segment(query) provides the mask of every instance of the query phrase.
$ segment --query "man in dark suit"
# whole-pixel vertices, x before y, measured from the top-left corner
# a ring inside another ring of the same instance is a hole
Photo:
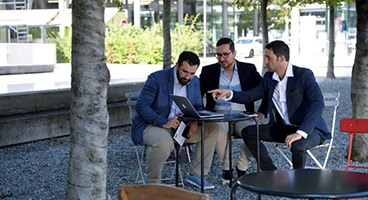
[[[291,147],[293,168],[304,168],[305,166],[307,155],[306,151],[320,144],[326,139],[330,139],[331,135],[322,116],[322,111],[324,107],[323,97],[320,89],[311,70],[294,66],[289,61],[289,48],[283,41],[274,41],[266,45],[265,54],[265,63],[269,71],[265,74],[262,82],[255,88],[246,92],[237,92],[229,90],[215,90],[211,91],[214,99],[225,98],[231,102],[248,103],[263,98],[262,103],[267,106],[263,114],[269,114],[270,119],[268,125],[260,125],[259,129],[260,135],[260,139],[265,141],[282,142]],[[256,126],[248,126],[242,132],[244,141],[248,146],[253,155],[257,155]],[[271,170],[276,169],[263,143],[260,143],[260,152],[260,166],[262,170]]]
[[[248,63],[240,62],[235,59],[236,53],[233,41],[229,38],[221,38],[216,44],[216,56],[219,62],[214,64],[203,67],[200,76],[200,83],[202,96],[211,90],[219,88],[222,89],[231,89],[235,91],[247,91],[257,86],[260,82],[262,78],[257,71],[255,65]],[[227,145],[228,123],[220,122],[218,123],[219,129],[218,138],[216,144],[216,152],[218,153],[220,162],[223,170],[222,179],[223,183],[230,183],[230,171],[228,153],[229,150]],[[254,112],[254,102],[251,102],[245,105],[241,104],[223,101],[220,100],[215,102],[211,95],[206,95],[206,110],[217,111],[243,111]],[[244,143],[241,148],[240,156],[237,163],[236,170],[239,177],[245,174],[246,169],[248,168],[249,158],[251,155]],[[240,121],[235,123],[234,128],[234,135],[241,137],[241,130],[247,126],[255,124],[251,121]]]
[[[132,119],[132,129],[131,134],[134,144],[144,144],[148,146],[146,163],[147,179],[147,183],[160,183],[163,164],[174,149],[174,144],[172,130],[177,129],[180,123],[177,115],[181,112],[170,96],[172,94],[182,96],[186,96],[193,105],[196,110],[203,110],[202,100],[200,90],[199,79],[194,75],[200,64],[198,56],[192,52],[184,51],[180,55],[175,67],[158,71],[151,74],[143,87],[135,108],[136,112]],[[185,141],[191,143],[197,143],[195,158],[191,163],[191,168],[186,180],[197,187],[201,186],[200,178],[201,172],[201,142],[200,144],[201,135],[196,122],[188,122],[187,126],[190,126],[187,136],[191,137]],[[217,135],[217,127],[215,123],[205,123],[204,127],[205,131],[204,162],[204,175],[207,175],[211,166]],[[205,180],[204,183],[204,189],[214,189],[213,185]]]

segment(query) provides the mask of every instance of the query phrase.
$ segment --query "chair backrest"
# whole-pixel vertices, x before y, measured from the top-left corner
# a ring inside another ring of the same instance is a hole
[[[341,132],[356,133],[368,133],[368,119],[356,119],[348,118],[344,118],[340,120],[340,130]]]
[[[204,194],[190,191],[175,187],[165,185],[155,184],[150,184],[146,185],[128,185],[120,187],[119,196],[119,200],[175,200],[208,200],[210,199],[208,194]]]
[[[339,102],[340,92],[336,92],[338,93],[323,93],[324,99],[324,101],[325,107],[329,107],[333,108],[332,122],[331,129],[331,135],[332,139],[334,138],[334,134],[336,119],[337,109],[339,105]]]
[[[135,106],[137,102],[138,98],[140,94],[140,92],[128,92],[130,93],[126,93],[125,95],[127,99],[126,104],[127,105],[129,106],[129,110],[130,118],[132,118],[133,114],[133,106]]]

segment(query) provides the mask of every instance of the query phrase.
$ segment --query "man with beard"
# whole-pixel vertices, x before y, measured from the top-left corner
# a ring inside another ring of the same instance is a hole
[[[262,78],[256,69],[255,65],[248,63],[240,62],[235,59],[236,53],[233,41],[229,38],[221,38],[216,45],[216,55],[218,63],[203,67],[200,77],[201,92],[204,96],[208,91],[219,88],[222,89],[231,89],[235,91],[247,91],[258,85]],[[227,137],[228,133],[228,123],[224,122],[218,122],[219,131],[215,149],[219,156],[220,163],[222,166],[223,171],[222,178],[223,183],[230,183],[230,172]],[[245,111],[254,113],[254,102],[251,102],[246,105],[219,100],[215,102],[211,95],[209,93],[206,97],[206,110],[215,111]],[[247,147],[243,143],[236,167],[238,177],[244,175],[248,167],[249,159],[251,155]],[[234,135],[241,137],[241,130],[246,127],[255,123],[252,121],[239,121],[234,124]]]
[[[163,164],[168,158],[170,154],[174,149],[173,130],[177,129],[180,123],[177,115],[181,112],[170,96],[170,94],[182,96],[186,96],[197,110],[203,110],[201,94],[200,93],[199,79],[194,75],[199,66],[200,61],[197,55],[188,51],[183,51],[180,55],[175,67],[158,71],[151,74],[148,78],[143,87],[135,108],[136,112],[132,119],[132,132],[131,134],[134,144],[143,144],[148,146],[146,163],[147,183],[160,183]],[[201,164],[201,159],[200,155],[201,146],[200,141],[201,137],[200,130],[196,122],[188,122],[186,126],[190,126],[187,135],[190,138],[185,141],[188,143],[197,143],[195,158],[191,163],[191,168],[186,180],[197,187],[201,186],[200,178],[201,172],[200,168]],[[204,166],[204,175],[207,175],[211,167],[217,135],[217,127],[215,123],[205,123],[205,129]],[[212,189],[215,187],[205,180],[204,183],[204,189]]]

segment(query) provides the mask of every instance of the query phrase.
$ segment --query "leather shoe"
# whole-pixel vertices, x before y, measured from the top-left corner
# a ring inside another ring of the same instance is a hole
[[[244,171],[237,168],[239,167],[236,167],[237,177],[238,179],[242,176],[246,174],[246,171]]]

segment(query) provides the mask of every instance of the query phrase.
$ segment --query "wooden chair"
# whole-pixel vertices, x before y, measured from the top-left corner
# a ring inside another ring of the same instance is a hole
[[[348,132],[349,134],[349,143],[347,161],[347,166],[346,170],[349,171],[350,168],[359,168],[368,169],[368,167],[350,165],[351,155],[352,146],[353,138],[355,133],[368,133],[368,119],[358,119],[344,118],[340,120],[340,132]]]
[[[193,192],[179,188],[165,185],[155,184],[149,184],[147,185],[126,185],[121,187],[118,195],[120,200],[208,200],[210,199],[208,194],[205,194]]]

